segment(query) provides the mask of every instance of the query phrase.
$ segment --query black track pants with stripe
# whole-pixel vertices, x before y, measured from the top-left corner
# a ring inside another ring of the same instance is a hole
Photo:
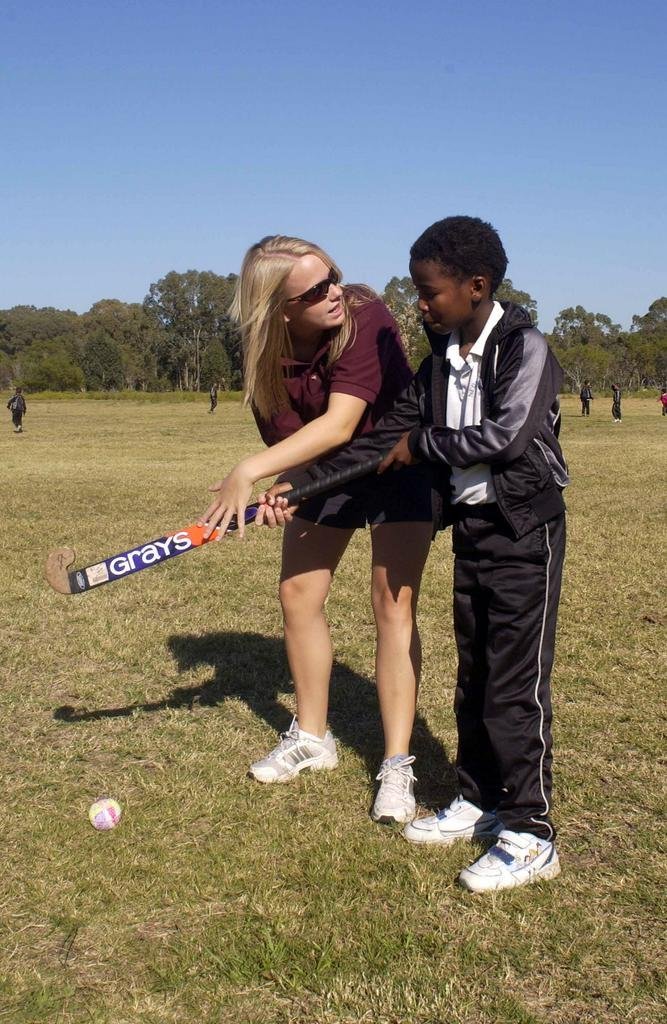
[[[495,809],[506,828],[552,839],[555,833],[550,818],[552,781],[552,755],[550,682],[565,544],[565,515],[559,516],[516,541],[494,506],[485,506],[483,519],[470,508],[454,525],[454,623],[459,659],[455,706],[458,734],[457,771],[463,797],[486,810]]]

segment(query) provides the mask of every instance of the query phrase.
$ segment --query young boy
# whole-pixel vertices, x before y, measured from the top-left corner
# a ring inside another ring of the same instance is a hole
[[[521,307],[495,302],[492,296],[504,277],[508,258],[492,225],[472,217],[449,217],[429,227],[411,247],[410,268],[432,353],[375,431],[289,480],[296,485],[394,445],[379,470],[426,460],[433,465],[436,501],[436,528],[453,524],[454,576],[454,623],[459,659],[455,704],[458,736],[457,767],[460,793],[447,809],[408,824],[403,834],[410,842],[449,844],[459,839],[494,838],[492,848],[459,874],[460,884],[473,891],[504,889],[560,874],[551,818],[551,715],[550,680],[565,541],[563,489],[569,479],[557,438],[560,425],[559,392],[563,374],[545,339]]]
[[[590,416],[590,403],[593,399],[592,391],[588,380],[585,380],[583,386],[580,391],[581,411],[582,416]]]
[[[14,394],[7,404],[7,409],[11,411],[14,432],[18,433],[23,432],[22,420],[27,408],[27,406],[20,387],[17,387]]]

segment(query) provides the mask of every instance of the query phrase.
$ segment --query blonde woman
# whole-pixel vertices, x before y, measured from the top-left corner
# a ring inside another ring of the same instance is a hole
[[[209,488],[216,496],[199,521],[225,530],[233,514],[240,523],[256,482],[308,464],[371,429],[412,378],[395,321],[379,298],[366,286],[341,285],[341,271],[319,246],[293,237],[269,236],[250,248],[243,263],[231,312],[239,324],[243,342],[246,396],[267,449],[242,459],[223,480]],[[415,615],[421,577],[431,538],[432,520],[428,469],[414,467],[381,477],[372,476],[303,502],[293,518],[264,504],[257,515],[260,522],[285,525],[280,586],[287,656],[296,693],[297,715],[275,749],[250,767],[250,776],[263,783],[289,781],[304,769],[331,769],[337,765],[336,742],[327,727],[328,695],[333,653],[324,607],[336,568],[355,530],[371,525],[371,596],[377,631],[376,678],[385,739],[385,755],[377,778],[381,784],[371,813],[375,821],[409,821],[415,814],[413,760],[409,752],[421,662],[421,650]]]

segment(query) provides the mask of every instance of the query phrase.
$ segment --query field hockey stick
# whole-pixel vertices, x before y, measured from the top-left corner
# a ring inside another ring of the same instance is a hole
[[[48,556],[45,569],[46,580],[56,592],[67,595],[77,594],[126,577],[217,539],[221,533],[217,526],[208,538],[203,537],[205,527],[194,524],[160,538],[79,569],[72,569],[76,556],[75,550],[68,547],[54,549]],[[295,505],[306,499],[376,471],[386,452],[370,457],[348,468],[332,473],[283,493],[279,497],[286,499],[289,506]],[[252,523],[260,505],[256,504],[246,507],[244,519],[246,525]],[[238,529],[235,516],[227,528],[228,532]]]

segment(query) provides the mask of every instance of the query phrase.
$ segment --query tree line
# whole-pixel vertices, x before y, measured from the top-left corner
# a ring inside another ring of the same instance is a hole
[[[215,381],[224,389],[239,389],[242,385],[242,361],[238,333],[228,314],[237,275],[220,276],[213,273],[190,270],[184,273],[171,272],[151,285],[143,303],[125,303],[112,298],[95,302],[89,311],[80,315],[70,310],[17,306],[0,312],[0,384],[19,384],[29,391],[51,390],[60,391],[78,390],[107,391],[126,389],[155,391],[208,389]]]
[[[173,271],[151,285],[143,303],[125,303],[115,299],[98,300],[86,313],[27,305],[0,311],[0,386],[21,385],[28,391],[206,390],[216,381],[225,391],[242,388],[242,356],[238,332],[228,313],[237,277],[190,270],[184,273]],[[616,382],[625,390],[664,386],[667,381],[667,296],[655,299],[645,314],[635,315],[627,332],[602,313],[593,313],[578,305],[560,311],[552,332],[547,336],[562,365],[570,390],[579,391],[585,379],[601,390]],[[416,368],[428,351],[411,278],[392,277],[381,294],[398,322],[412,366]],[[515,288],[510,279],[504,279],[496,298],[521,304],[538,325],[537,303],[528,293]]]

